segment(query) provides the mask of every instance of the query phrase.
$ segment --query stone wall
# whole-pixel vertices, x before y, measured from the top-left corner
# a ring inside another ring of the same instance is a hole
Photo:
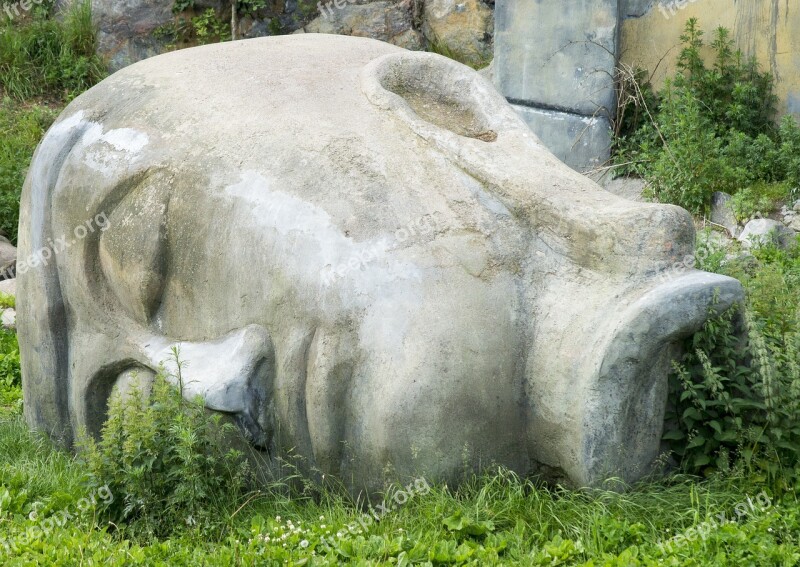
[[[563,0],[559,2],[548,2],[521,0],[498,0],[496,10],[494,77],[496,87],[512,102],[534,131],[555,154],[569,165],[580,170],[590,169],[608,159],[611,138],[610,121],[615,104],[613,75],[617,60],[619,6],[617,0]]]
[[[617,60],[653,71],[654,86],[659,89],[666,77],[674,74],[676,60],[680,51],[680,35],[689,17],[697,17],[708,38],[718,25],[730,29],[738,45],[748,55],[752,55],[775,76],[780,113],[800,113],[800,23],[800,6],[790,0],[565,0],[558,2],[523,0],[498,0],[496,12],[494,83],[514,105],[551,151],[571,166],[582,171],[589,170],[608,159],[611,140],[610,123],[615,107],[613,76]]]
[[[493,55],[494,0],[270,0],[266,8],[258,11],[255,17],[241,16],[237,37],[244,38],[310,32],[371,37],[413,50],[430,50],[439,52],[476,67],[488,64]],[[170,41],[158,32],[176,21],[172,9],[175,0],[91,0],[99,31],[99,51],[108,58],[111,70],[117,70],[129,64],[170,49]],[[195,11],[182,14],[183,22],[209,8],[214,8],[223,22],[229,21],[229,2],[221,0],[195,0]]]

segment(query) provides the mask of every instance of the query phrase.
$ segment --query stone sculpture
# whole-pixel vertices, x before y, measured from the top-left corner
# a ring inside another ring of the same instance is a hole
[[[76,99],[49,131],[35,155],[24,190],[21,220],[18,319],[28,423],[70,443],[80,427],[98,433],[111,392],[128,387],[133,373],[149,377],[175,344],[181,345],[187,396],[204,395],[207,407],[234,417],[252,444],[273,460],[291,450],[307,459],[308,467],[339,477],[353,490],[379,488],[385,473],[454,481],[465,469],[501,464],[521,473],[544,470],[583,486],[614,474],[631,481],[643,475],[658,452],[665,405],[667,372],[676,342],[700,328],[712,307],[724,309],[742,297],[737,281],[690,269],[665,271],[692,254],[694,234],[690,215],[678,207],[630,202],[611,195],[552,156],[492,85],[469,68],[435,54],[411,52],[370,39],[307,34],[228,43],[168,53],[127,67]]]

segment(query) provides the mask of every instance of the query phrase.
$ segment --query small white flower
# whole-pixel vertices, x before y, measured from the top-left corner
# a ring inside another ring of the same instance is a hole
[[[280,517],[279,515],[275,517],[275,520],[279,522],[281,521],[281,515]]]
[[[306,540],[302,540],[299,545],[300,545],[301,548],[306,548],[309,546],[309,542]]]
[[[320,521],[323,521],[325,519],[324,515],[321,515],[319,518]]]
[[[320,527],[321,529],[325,529],[326,527],[325,523],[324,525],[323,523]]]

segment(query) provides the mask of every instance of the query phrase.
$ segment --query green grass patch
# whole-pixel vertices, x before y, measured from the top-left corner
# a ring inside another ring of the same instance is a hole
[[[457,490],[432,485],[380,516],[380,522],[364,522],[366,510],[331,492],[308,496],[280,484],[245,495],[230,506],[210,508],[206,513],[219,516],[219,528],[213,534],[195,527],[190,519],[176,526],[170,538],[130,539],[114,526],[101,522],[98,510],[104,501],[121,496],[87,488],[84,469],[68,455],[53,448],[47,440],[29,432],[19,417],[0,418],[0,554],[5,565],[154,565],[380,565],[737,565],[795,565],[799,559],[800,510],[793,496],[774,497],[749,478],[717,477],[700,482],[686,476],[637,486],[624,493],[608,490],[582,490],[548,489],[502,470],[469,480]]]
[[[20,195],[30,161],[36,146],[46,130],[55,119],[60,108],[37,104],[22,105],[14,102],[7,98],[0,103],[0,229],[15,245],[17,240]]]
[[[49,9],[31,12],[31,18],[21,22],[12,20],[0,23],[0,90],[7,96],[19,101],[41,98],[68,100],[95,84],[106,75],[104,62],[96,53],[96,30],[92,21],[91,7],[88,1],[82,0],[74,3],[58,20]]]

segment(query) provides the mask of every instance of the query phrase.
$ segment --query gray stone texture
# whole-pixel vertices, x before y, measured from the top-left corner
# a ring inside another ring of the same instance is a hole
[[[386,41],[407,49],[419,50],[424,48],[424,39],[419,31],[413,29],[413,13],[410,3],[386,0],[366,3],[343,3],[343,8],[337,8],[335,4],[329,4],[324,7],[320,16],[316,18],[303,28],[306,33],[320,33],[350,35],[365,37]]]
[[[572,168],[585,173],[609,160],[612,136],[611,128],[608,119],[604,117],[590,117],[523,106],[513,105],[517,111],[550,151]]]
[[[632,202],[612,195],[552,156],[493,85],[468,67],[434,54],[413,52],[369,39],[315,33],[235,42],[173,52],[129,66],[74,100],[45,136],[31,164],[21,202],[20,257],[28,258],[64,234],[76,241],[50,258],[19,268],[18,315],[26,419],[33,426],[69,443],[81,427],[97,434],[112,392],[126,390],[134,373],[150,377],[172,345],[180,345],[185,361],[184,382],[213,409],[234,417],[251,444],[262,449],[267,470],[291,453],[302,457],[301,472],[337,476],[352,492],[382,490],[386,476],[457,482],[466,471],[502,464],[521,474],[544,471],[577,485],[595,484],[612,475],[632,482],[647,473],[660,448],[670,363],[676,344],[702,326],[713,303],[721,310],[743,297],[737,280],[693,270],[666,276],[664,270],[694,253],[694,225],[688,212],[674,206]]]
[[[503,94],[513,102],[523,101],[578,114],[594,116],[599,108],[610,112],[616,107],[613,79],[617,56],[618,32],[618,4],[616,0],[568,0],[556,2],[538,1],[499,0],[496,5],[495,46],[496,70],[496,83]]]
[[[732,196],[724,192],[714,192],[712,196],[711,207],[711,222],[723,227],[727,230],[730,236],[734,238],[738,236],[739,230],[739,226],[732,207]]]
[[[153,32],[158,28],[172,21],[172,2],[163,0],[92,0],[92,10],[98,29],[98,52],[107,57],[111,70],[117,70],[133,62],[156,55],[164,51],[164,42],[155,37]]]
[[[495,84],[510,102],[517,104],[527,122],[552,152],[578,171],[587,171],[609,159],[612,138],[609,122],[615,111],[614,73],[617,60],[618,42],[618,4],[616,0],[569,0],[562,2],[499,0],[496,5],[495,20],[495,54],[493,74]]]
[[[757,246],[761,246],[772,243],[782,248],[787,248],[797,242],[797,232],[775,220],[766,218],[750,220],[745,226],[738,238],[744,247]]]

